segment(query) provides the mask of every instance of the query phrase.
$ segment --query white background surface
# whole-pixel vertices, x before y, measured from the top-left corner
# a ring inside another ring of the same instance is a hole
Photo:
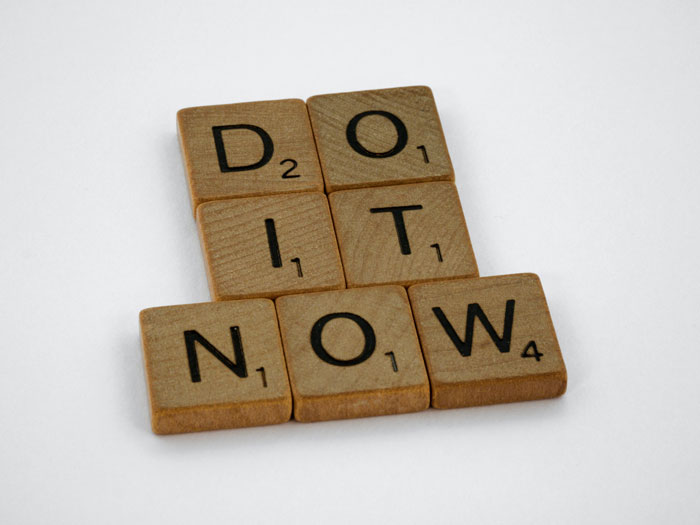
[[[478,2],[317,2],[228,2],[3,2],[0,6],[0,175],[2,179],[0,275],[2,350],[0,365],[0,523],[439,523],[700,523],[700,349],[698,345],[700,194],[700,8],[697,2]],[[457,183],[482,275],[534,271],[542,277],[569,374],[569,393],[557,400],[356,420],[158,437],[150,432],[138,329],[138,310],[153,306],[208,301],[209,295],[175,132],[175,111],[187,106],[282,98],[425,83],[433,88],[456,173]]]

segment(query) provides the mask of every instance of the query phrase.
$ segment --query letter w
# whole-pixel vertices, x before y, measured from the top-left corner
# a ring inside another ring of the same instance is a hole
[[[507,353],[510,349],[514,312],[515,300],[510,299],[506,303],[505,317],[503,331],[503,336],[499,337],[497,333],[486,316],[478,303],[469,304],[467,314],[465,339],[463,340],[458,336],[455,330],[440,307],[431,308],[434,314],[453,343],[462,356],[466,357],[471,355],[475,323],[475,317],[479,319],[490,337],[501,353]]]
[[[184,332],[186,346],[190,372],[192,382],[200,382],[201,379],[197,354],[196,349],[196,342],[201,345],[240,378],[247,378],[247,371],[239,327],[234,325],[230,329],[234,352],[235,362],[230,360],[206,339],[195,330],[188,330]]]

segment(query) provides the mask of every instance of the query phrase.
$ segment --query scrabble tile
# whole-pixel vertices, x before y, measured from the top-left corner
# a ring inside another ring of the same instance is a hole
[[[427,181],[454,180],[454,174],[432,92],[427,86],[397,88],[313,96],[307,101],[326,186],[328,192],[346,189]]]
[[[455,186],[447,181],[367,189],[349,190],[333,193],[329,197],[348,287],[382,284],[398,284],[407,285],[423,281],[478,276],[478,270]]]
[[[294,418],[304,422],[402,413],[423,410],[429,406],[429,385],[405,289],[397,286],[390,286],[287,296],[276,300],[280,326],[294,400]]]
[[[279,334],[274,303],[266,299],[173,306],[145,309],[140,314],[141,334],[151,410],[152,429],[156,434],[166,434],[273,424],[287,421],[291,418],[292,400]]]
[[[539,277],[533,274],[512,275],[421,284],[409,287],[409,294],[430,379],[432,394],[432,406],[436,408],[451,408],[548,398],[562,395],[566,390],[567,374]]]
[[[323,191],[323,183],[314,140],[305,103],[300,99],[283,100],[196,107],[179,110],[177,115],[178,131],[190,188],[193,211],[201,202],[231,198],[309,191]]]
[[[321,193],[299,193],[286,195],[236,199],[204,203],[197,210],[197,221],[205,258],[211,293],[214,300],[222,300],[255,297],[274,297],[285,294],[345,288],[344,279],[334,231],[326,196]]]

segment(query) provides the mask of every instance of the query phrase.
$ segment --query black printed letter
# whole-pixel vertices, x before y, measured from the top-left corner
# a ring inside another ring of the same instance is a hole
[[[496,345],[501,353],[509,353],[510,347],[514,313],[515,300],[510,299],[506,303],[506,307],[503,332],[503,336],[499,337],[478,303],[473,303],[468,305],[465,340],[462,341],[445,315],[441,308],[437,307],[432,308],[433,312],[449,337],[462,356],[470,356],[472,348],[474,328],[475,324],[474,320],[478,317],[490,337]]]
[[[401,206],[391,207],[373,208],[369,209],[371,213],[383,213],[388,212],[392,213],[397,234],[402,254],[406,255],[411,254],[410,246],[406,230],[403,214],[404,211],[419,210],[423,208],[422,205],[413,205],[409,206]]]
[[[311,331],[310,339],[313,350],[322,361],[338,366],[352,366],[363,362],[369,358],[374,352],[376,345],[376,339],[374,331],[370,324],[362,317],[352,313],[343,312],[328,314],[320,318],[314,325]],[[322,341],[322,333],[325,326],[329,321],[338,318],[343,318],[352,320],[360,327],[364,335],[365,343],[363,350],[357,357],[347,360],[340,360],[330,355],[323,346]]]
[[[236,362],[230,360],[207,340],[195,330],[186,330],[184,334],[191,377],[192,382],[200,382],[201,380],[197,355],[196,350],[196,343],[199,343],[222,363],[240,378],[247,378],[247,371],[239,327],[234,325],[230,330]]]
[[[282,266],[281,256],[277,237],[275,224],[273,218],[267,218],[265,221],[266,230],[272,266],[278,268]]]
[[[348,124],[346,131],[346,136],[349,144],[356,152],[364,156],[372,158],[385,158],[390,157],[399,153],[405,148],[408,138],[407,129],[401,120],[393,114],[385,111],[374,110],[361,113],[352,118]],[[373,152],[368,150],[360,144],[357,138],[357,127],[361,119],[370,115],[378,115],[387,118],[395,126],[397,133],[397,141],[393,148],[384,152]]]
[[[246,124],[237,124],[239,125],[216,126],[212,128],[220,169],[222,173],[244,171],[257,169],[268,163],[273,156],[274,148],[272,139],[265,130],[257,126]],[[246,129],[257,133],[261,139],[263,144],[263,156],[258,162],[245,166],[229,166],[223,139],[222,130]]]

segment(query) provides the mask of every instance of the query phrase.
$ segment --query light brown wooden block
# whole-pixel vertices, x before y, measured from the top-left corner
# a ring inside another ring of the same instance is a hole
[[[450,182],[437,182],[335,192],[329,197],[348,287],[382,284],[398,284],[407,285],[424,281],[478,276],[478,270],[456,188]]]
[[[432,392],[432,406],[436,408],[451,408],[548,398],[561,395],[566,391],[567,374],[539,277],[533,274],[512,275],[421,284],[409,287],[409,294],[430,379]]]
[[[140,314],[141,333],[151,410],[152,428],[156,434],[166,434],[273,424],[285,422],[291,418],[292,401],[274,306],[269,299],[252,300],[162,307],[143,310]]]
[[[297,99],[282,100],[197,107],[182,109],[177,114],[178,131],[190,188],[193,210],[202,202],[229,198],[308,191],[323,191],[323,181],[305,102]]]
[[[396,88],[315,96],[308,99],[308,106],[324,177],[327,192],[345,189],[426,181],[454,180],[454,174],[432,92],[425,86]]]
[[[280,326],[294,400],[294,418],[304,422],[402,413],[423,410],[429,406],[429,385],[406,293],[402,287],[390,286],[280,297],[276,302]]]
[[[221,300],[254,297],[276,297],[284,294],[345,288],[345,284],[327,199],[323,193],[301,193],[285,195],[239,199],[204,203],[197,209],[197,221],[205,258],[211,293],[214,300]]]

